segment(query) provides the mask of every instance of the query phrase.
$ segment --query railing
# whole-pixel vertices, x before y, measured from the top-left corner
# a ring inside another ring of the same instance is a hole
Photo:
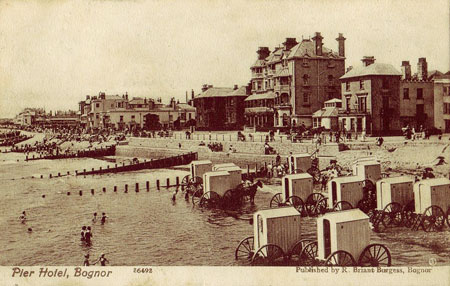
[[[350,109],[346,109],[340,110],[337,112],[340,114],[369,114],[369,111],[367,110],[356,108],[348,108]]]

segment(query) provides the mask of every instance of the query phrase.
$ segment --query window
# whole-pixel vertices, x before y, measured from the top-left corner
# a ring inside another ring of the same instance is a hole
[[[404,88],[403,91],[403,99],[409,99],[409,88]]]
[[[169,122],[173,121],[173,115],[169,115]]]
[[[331,85],[333,83],[333,79],[334,79],[333,75],[328,75],[328,81]]]
[[[114,108],[114,104],[112,102],[111,107],[112,108]]]
[[[99,114],[96,114],[96,119],[99,119]]]
[[[382,81],[382,88],[386,89],[389,88],[389,83],[387,78],[383,78]]]
[[[447,93],[447,88],[445,85],[443,88],[443,94],[446,95]]]
[[[351,98],[352,97],[348,96],[346,98],[346,111],[350,111],[350,102]]]
[[[350,91],[350,82],[347,82],[345,83],[346,87],[346,91]]]
[[[303,102],[304,104],[308,104],[309,102],[309,94],[308,93],[304,93],[303,96]]]
[[[305,74],[304,73],[303,78],[304,85],[308,85],[309,83],[309,75]]]
[[[361,91],[362,90],[364,90],[364,80],[360,80],[359,83]]]
[[[123,122],[123,116],[120,116],[120,122]]]
[[[450,103],[444,103],[444,108],[443,113],[446,114],[450,114]]]
[[[365,96],[360,96],[362,97],[358,97],[358,108],[359,112],[365,113],[367,109],[367,100]]]
[[[421,88],[417,88],[417,99],[423,99],[423,89]]]
[[[99,106],[99,103],[96,103],[96,108],[99,108],[100,104]]]

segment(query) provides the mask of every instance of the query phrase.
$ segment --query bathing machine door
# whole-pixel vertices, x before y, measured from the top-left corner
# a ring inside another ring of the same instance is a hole
[[[324,248],[324,257],[328,257],[331,253],[331,236],[330,227],[330,223],[328,219],[324,219],[323,222],[323,230]]]

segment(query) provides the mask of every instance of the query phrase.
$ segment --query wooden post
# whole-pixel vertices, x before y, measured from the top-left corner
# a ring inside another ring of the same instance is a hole
[[[59,171],[58,173],[58,177],[62,176],[61,175]]]
[[[103,187],[102,191],[103,189],[103,193],[106,193],[106,187]]]
[[[67,171],[67,175],[70,175],[70,173],[71,172]]]
[[[78,175],[78,171],[76,170],[75,169],[75,174]]]
[[[84,171],[84,175],[86,173],[86,169],[84,169],[83,173]]]
[[[114,186],[114,191],[116,194],[117,190],[117,186]]]
[[[156,181],[157,189],[158,190],[160,190],[160,181],[158,180]]]
[[[125,191],[123,192],[128,193],[128,184],[125,184]]]
[[[135,192],[138,193],[139,191],[139,183],[136,183],[135,186]]]
[[[167,178],[166,181],[166,185],[167,183],[166,187],[169,188],[170,184],[170,178]]]
[[[49,174],[49,178],[52,178],[52,174]]]
[[[146,181],[146,189],[148,193],[149,191],[149,181]]]
[[[40,178],[43,179],[43,175],[41,175]]]
[[[117,168],[117,164],[115,164],[115,168]]]
[[[109,169],[109,165],[107,165],[107,169]]]
[[[79,196],[82,196],[82,190],[79,191]]]
[[[70,192],[71,191],[67,192],[67,195],[70,196]]]
[[[91,194],[94,195],[94,189],[91,189]]]
[[[92,173],[94,170],[94,168],[92,168]]]
[[[247,175],[249,175],[250,171],[250,167],[248,163],[247,165]]]
[[[176,180],[176,185],[178,188],[179,184],[179,178],[177,175]]]

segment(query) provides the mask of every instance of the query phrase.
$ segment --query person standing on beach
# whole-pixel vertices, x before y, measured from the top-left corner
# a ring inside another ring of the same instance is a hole
[[[81,235],[81,241],[85,241],[86,227],[87,226],[83,226],[82,228]]]
[[[106,219],[107,217],[105,213],[104,212],[102,213],[101,224],[104,225],[106,221]]]
[[[86,243],[89,245],[91,244],[91,239],[93,235],[92,234],[90,225],[89,227],[88,225],[87,230],[84,236],[85,238]]]
[[[89,258],[89,254],[86,254],[85,257],[85,259],[83,263],[83,266],[90,266]]]
[[[97,214],[96,211],[93,215],[92,223],[93,222],[94,224],[97,220]]]
[[[107,263],[109,264],[109,260],[105,258],[105,254],[101,254],[101,255],[96,262],[93,263],[93,265],[94,265],[99,262],[100,262],[101,267],[102,266],[106,266],[106,262]]]

